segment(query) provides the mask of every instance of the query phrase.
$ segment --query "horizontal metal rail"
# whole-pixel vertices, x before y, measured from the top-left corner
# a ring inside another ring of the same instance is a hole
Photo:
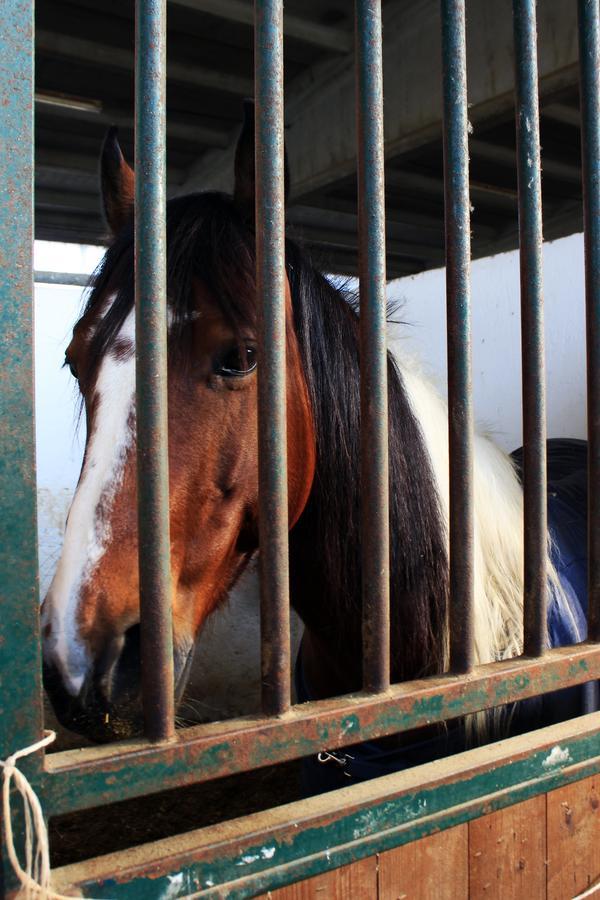
[[[50,815],[122,800],[277,763],[451,719],[491,707],[600,678],[600,646],[583,644],[549,651],[542,659],[512,659],[474,668],[468,676],[451,675],[392,686],[387,693],[376,696],[361,693],[340,698],[298,705],[277,719],[249,717],[189,728],[177,734],[176,741],[159,746],[140,741],[48,754],[45,759],[46,771],[40,786]]]
[[[88,286],[91,278],[91,274],[79,273],[73,273],[36,270],[34,274],[34,280],[36,284],[46,284],[60,286],[77,286],[84,287]]]
[[[600,713],[595,714],[431,763],[368,782],[217,825],[54,871],[55,884],[62,890],[77,885],[90,897],[136,897],[153,900],[167,896],[175,872],[187,896],[202,891],[201,897],[249,897],[392,848],[549,791],[600,771]],[[551,754],[558,742],[563,753],[557,758]]]

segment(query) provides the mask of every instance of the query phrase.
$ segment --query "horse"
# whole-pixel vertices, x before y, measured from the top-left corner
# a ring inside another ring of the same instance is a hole
[[[176,700],[182,698],[196,642],[208,618],[225,600],[258,551],[257,368],[254,197],[254,140],[252,116],[246,115],[237,146],[233,195],[208,192],[175,197],[167,203],[168,392],[170,514]],[[87,425],[85,456],[67,523],[63,551],[41,610],[44,682],[60,721],[97,742],[132,736],[141,732],[135,456],[134,201],[134,175],[111,128],[101,154],[101,196],[113,239],[92,281],[89,298],[64,356],[79,386]],[[362,680],[360,486],[359,298],[318,271],[298,242],[287,236],[285,248],[286,370],[290,600],[305,626],[295,679],[299,700],[327,698],[360,690]],[[439,675],[449,668],[448,413],[445,401],[411,362],[388,350],[389,398],[391,673],[394,682]],[[523,495],[518,465],[481,432],[474,439],[474,654],[478,665],[520,654],[523,640]],[[585,598],[572,587],[554,550],[557,533],[549,535],[547,564],[550,593],[550,643],[569,643],[585,639]],[[464,742],[467,729],[439,729],[422,735],[384,739],[366,749],[389,756],[386,770],[413,762],[452,751],[453,741]],[[567,475],[582,469],[585,447],[556,446]],[[482,741],[490,730],[480,715],[473,726]],[[575,496],[576,515],[584,515],[585,489]],[[579,701],[571,695],[564,716],[577,714]],[[553,446],[549,444],[549,470],[553,472]]]

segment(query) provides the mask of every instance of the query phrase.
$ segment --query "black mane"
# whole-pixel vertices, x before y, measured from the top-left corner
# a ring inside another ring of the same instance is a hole
[[[342,666],[347,690],[361,687],[361,637],[360,396],[357,304],[312,267],[306,255],[293,242],[287,242],[286,259],[293,301],[295,327],[301,349],[317,435],[317,472],[307,508],[290,536],[291,601],[311,631],[319,635]],[[399,370],[388,355],[391,576],[391,640],[393,680],[398,681],[441,672],[444,664],[444,642],[447,631],[448,568],[441,509],[421,429],[411,410]]]
[[[355,299],[321,275],[296,243],[286,241],[286,266],[292,294],[294,320],[313,412],[317,439],[317,470],[308,506],[290,535],[291,601],[311,631],[319,636],[335,658],[343,662],[347,690],[357,689],[361,682],[360,428],[358,322]],[[396,681],[442,672],[447,625],[448,580],[445,535],[436,489],[421,430],[412,412],[399,372],[390,356],[388,366],[389,397],[392,674]],[[204,280],[235,328],[255,322],[254,237],[230,199],[220,194],[196,194],[170,200],[167,210],[167,290],[174,323],[170,333],[169,353],[186,357],[186,322],[191,312],[193,278]],[[116,293],[116,300],[98,326],[90,348],[92,365],[96,367],[133,306],[133,230],[130,224],[112,244],[96,274],[86,312],[106,293]]]

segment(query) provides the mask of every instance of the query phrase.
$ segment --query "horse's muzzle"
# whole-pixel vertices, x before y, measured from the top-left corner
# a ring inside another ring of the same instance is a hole
[[[48,662],[44,661],[43,674],[44,686],[59,721],[63,726],[96,742],[101,742],[138,737],[144,734],[141,683],[140,629],[137,625],[129,629],[124,636],[106,646],[76,697],[71,696],[65,688],[59,670]],[[192,646],[175,652],[175,699],[178,704],[185,688],[193,657]]]

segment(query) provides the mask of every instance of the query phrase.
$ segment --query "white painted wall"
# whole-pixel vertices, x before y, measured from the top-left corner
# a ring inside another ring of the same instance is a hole
[[[81,305],[81,289],[69,287],[37,286],[35,295],[36,397],[41,591],[46,591],[61,545],[65,518],[79,472],[84,436],[84,422],[77,433],[76,389],[68,370],[61,368],[66,347]],[[472,264],[474,391],[477,420],[509,451],[521,444],[519,281],[517,253],[508,253]],[[585,437],[585,373],[583,255],[581,234],[544,246],[548,374],[548,435]],[[257,710],[260,670],[259,657],[258,601],[256,577],[247,577],[226,608],[213,617],[200,640],[192,683],[193,709],[201,717],[212,718]],[[421,359],[424,368],[444,389],[446,364],[444,269],[392,282],[389,297],[404,303],[397,316],[408,324],[393,327],[394,337],[401,337],[402,350]],[[98,259],[95,247],[76,252],[40,242],[36,247],[36,268],[69,271],[91,271]]]
[[[40,592],[43,597],[48,588],[61,547],[66,516],[79,473],[85,436],[84,427],[76,428],[78,415],[76,386],[70,372],[62,367],[65,351],[82,304],[83,292],[81,288],[49,285],[36,285],[34,310],[36,415]],[[102,256],[100,248],[35,241],[34,268],[44,271],[92,272]]]
[[[72,325],[77,317],[82,293],[80,288],[57,286],[35,285],[35,362],[38,516],[40,583],[40,594],[44,596],[50,583],[61,548],[66,516],[80,469],[85,434],[84,427],[77,428],[77,394],[74,380],[67,369],[61,368]]]
[[[522,444],[521,407],[519,280],[518,253],[511,252],[477,261],[472,265],[472,311],[474,405],[478,424],[493,434],[497,442],[509,452]],[[568,436],[586,438],[585,387],[585,334],[583,246],[582,236],[577,234],[543,246],[547,374],[548,437]],[[407,325],[393,327],[394,336],[401,336],[407,352],[421,360],[424,368],[445,391],[446,374],[445,295],[445,270],[440,269],[392,282],[389,289],[389,298],[403,303],[396,316]]]

